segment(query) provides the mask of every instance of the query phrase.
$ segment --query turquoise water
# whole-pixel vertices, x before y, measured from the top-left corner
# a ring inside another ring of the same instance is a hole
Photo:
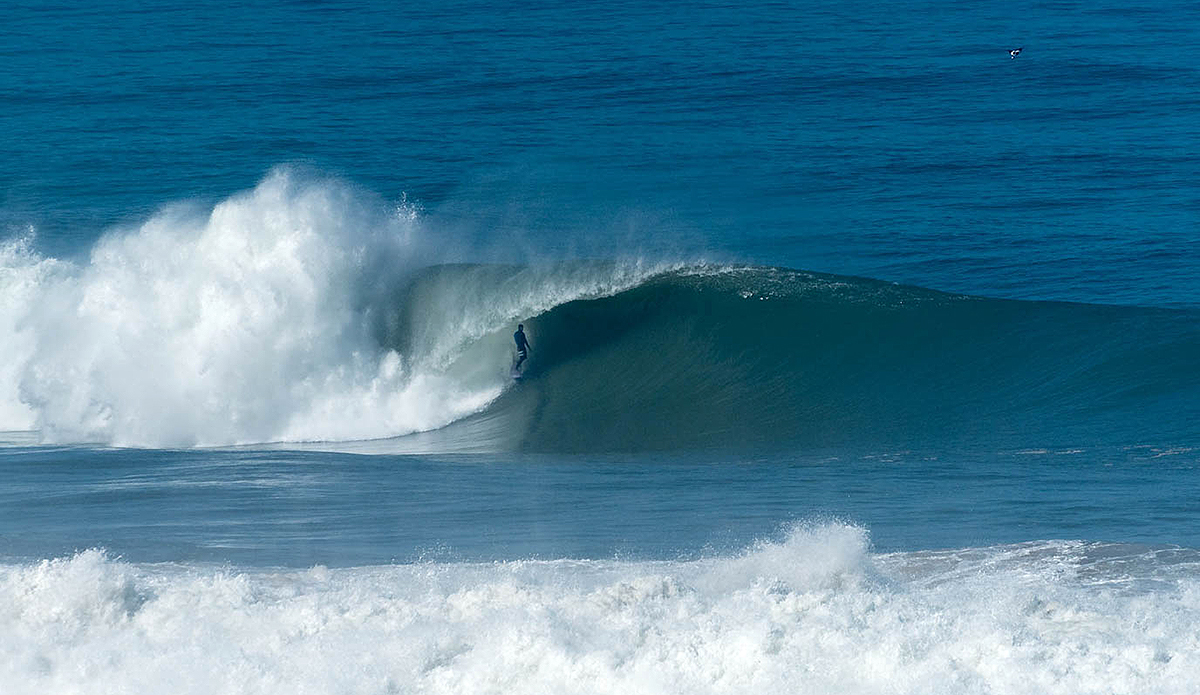
[[[1200,11],[1189,3],[857,3],[532,4],[292,2],[229,6],[104,2],[10,9],[0,50],[0,432],[0,690],[6,692],[723,693],[727,692],[1192,693],[1200,682],[1200,512],[1200,311],[1197,69]],[[521,381],[510,379],[515,324],[525,323],[533,349]]]

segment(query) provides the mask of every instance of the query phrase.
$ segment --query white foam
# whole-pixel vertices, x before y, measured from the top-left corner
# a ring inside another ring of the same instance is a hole
[[[31,307],[36,305],[41,288],[57,280],[66,270],[63,263],[39,257],[32,249],[33,234],[31,230],[23,235],[0,243],[0,332],[5,357],[0,363],[0,428],[8,430],[28,430],[34,426],[36,418],[34,411],[18,398],[18,387],[24,368],[34,354],[36,342],[35,332],[24,321]]]
[[[0,567],[0,691],[13,695],[53,692],[204,693],[781,693],[1191,693],[1200,688],[1200,587],[1193,572],[1151,589],[1124,592],[1081,575],[1077,543],[916,554],[870,555],[862,530],[833,523],[796,528],[782,542],[761,544],[739,555],[688,562],[528,561],[275,571],[127,565],[91,550],[63,560]]]
[[[380,438],[438,428],[485,406],[506,388],[512,324],[563,301],[629,286],[653,271],[638,264],[566,274],[528,270],[502,288],[463,287],[423,306],[424,331],[408,355],[382,345],[373,329],[393,311],[394,292],[421,266],[450,260],[435,232],[424,228],[413,207],[393,211],[344,183],[305,176],[283,167],[269,174],[256,188],[206,209],[185,205],[170,206],[136,228],[112,231],[96,243],[86,263],[74,264],[38,257],[27,238],[0,245],[0,347],[7,357],[0,374],[0,430],[38,429],[45,442],[94,441],[126,446],[220,445],[276,441],[332,441]]]

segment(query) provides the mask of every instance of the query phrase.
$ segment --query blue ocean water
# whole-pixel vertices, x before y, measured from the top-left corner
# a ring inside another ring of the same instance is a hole
[[[1200,8],[1184,2],[782,3],[416,3],[272,2],[235,7],[155,1],[9,7],[0,54],[0,346],[0,690],[6,693],[78,692],[1193,693],[1200,685],[1200,346],[1198,45]],[[519,382],[510,377],[515,324],[525,324],[533,350]]]

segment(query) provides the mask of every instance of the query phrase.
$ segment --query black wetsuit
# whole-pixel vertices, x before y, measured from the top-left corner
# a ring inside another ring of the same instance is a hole
[[[528,356],[529,345],[525,334],[523,330],[519,329],[514,333],[514,339],[517,345],[519,357],[514,368],[519,368]]]

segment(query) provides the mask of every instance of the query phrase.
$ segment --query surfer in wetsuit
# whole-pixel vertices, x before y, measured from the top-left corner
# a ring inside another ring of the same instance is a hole
[[[517,346],[519,356],[517,361],[514,366],[514,370],[519,370],[522,364],[527,358],[530,347],[525,333],[523,329],[523,324],[519,324],[517,330],[514,334],[514,339]]]

